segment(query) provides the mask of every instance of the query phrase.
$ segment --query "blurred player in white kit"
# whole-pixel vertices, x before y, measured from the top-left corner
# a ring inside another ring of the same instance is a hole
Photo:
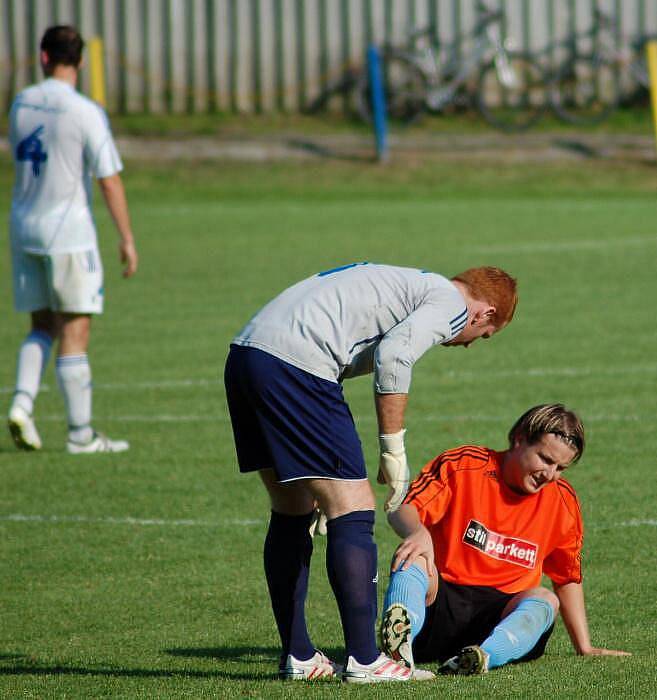
[[[15,392],[8,413],[8,427],[18,449],[37,450],[43,446],[33,419],[34,404],[54,340],[59,339],[56,363],[57,382],[65,399],[68,425],[67,452],[74,454],[125,451],[129,446],[125,440],[113,440],[95,431],[92,425],[92,381],[87,354],[92,314],[103,313],[103,272],[91,208],[92,176],[96,177],[120,238],[119,255],[124,266],[123,277],[130,277],[137,271],[138,261],[123,184],[119,174],[123,166],[114,143],[105,113],[97,104],[75,91],[85,43],[74,26],[55,26],[45,30],[40,46],[40,61],[46,79],[19,92],[11,107],[9,141],[15,164],[15,176],[10,223],[15,309],[31,314],[31,329],[19,349]]]

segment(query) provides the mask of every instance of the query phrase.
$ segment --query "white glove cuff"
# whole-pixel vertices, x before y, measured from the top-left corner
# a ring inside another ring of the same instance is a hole
[[[379,444],[381,453],[388,452],[394,454],[405,452],[404,437],[406,429],[399,430],[399,432],[391,434],[385,434],[379,435]]]

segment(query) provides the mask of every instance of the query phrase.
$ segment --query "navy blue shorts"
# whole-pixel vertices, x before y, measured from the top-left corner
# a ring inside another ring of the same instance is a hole
[[[226,363],[224,379],[240,471],[245,472],[273,468],[280,483],[305,478],[322,478],[356,480],[367,478],[362,448],[349,407],[345,402],[341,385],[315,376],[258,349],[232,345]]]

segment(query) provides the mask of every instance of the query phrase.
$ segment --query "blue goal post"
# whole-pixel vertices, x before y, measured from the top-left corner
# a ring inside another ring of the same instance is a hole
[[[383,78],[381,54],[378,48],[374,46],[369,46],[367,53],[368,72],[370,91],[370,95],[376,144],[377,161],[386,161],[388,158],[387,126],[385,97],[383,85]]]

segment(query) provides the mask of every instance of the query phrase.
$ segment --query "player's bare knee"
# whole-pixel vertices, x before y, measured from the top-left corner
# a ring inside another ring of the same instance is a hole
[[[559,600],[557,596],[551,591],[545,588],[538,589],[543,592],[542,597],[550,604],[553,609],[555,616],[558,614],[560,606]]]
[[[538,588],[530,589],[523,594],[523,598],[536,598],[544,600],[550,604],[556,616],[559,610],[559,601],[556,595],[548,589],[544,587],[536,587]]]
[[[543,587],[538,587],[526,590],[518,594],[512,598],[504,609],[502,617],[505,617],[516,609],[523,600],[531,598],[545,600],[552,607],[555,617],[559,611],[559,601],[556,595],[548,589]]]
[[[555,613],[558,609],[559,605],[559,601],[557,597],[553,592],[546,588],[541,586],[527,591],[524,596],[525,597],[537,598],[545,600],[550,603],[555,610]]]
[[[324,511],[328,519],[336,518],[351,512],[375,509],[375,501],[373,492],[367,479],[359,480],[312,479],[307,481],[308,487],[317,500],[320,508]]]

